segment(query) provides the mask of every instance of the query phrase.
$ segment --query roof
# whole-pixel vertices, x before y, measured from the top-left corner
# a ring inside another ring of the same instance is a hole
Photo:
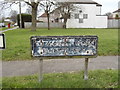
[[[112,13],[120,12],[120,9],[117,10]]]
[[[102,5],[92,0],[57,0],[58,3],[66,2],[74,4],[96,4],[96,6],[102,6]]]
[[[40,16],[38,17],[47,17],[47,15],[48,14],[44,13]]]

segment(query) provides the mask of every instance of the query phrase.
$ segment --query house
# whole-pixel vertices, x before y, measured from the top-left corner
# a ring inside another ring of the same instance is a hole
[[[66,2],[75,6],[76,8],[75,10],[70,13],[70,17],[67,21],[66,26],[68,28],[107,28],[107,22],[108,20],[106,15],[101,15],[101,11],[102,5],[92,0],[57,0],[58,3],[61,3]],[[60,14],[58,9],[60,8],[57,8],[51,12],[50,15],[50,22],[59,22],[57,23],[61,22],[59,23],[63,22],[62,15]],[[39,17],[38,16],[38,20],[43,22],[47,22],[47,16],[45,13],[43,14]]]
[[[6,23],[9,23],[14,24],[15,22],[14,23],[10,17],[8,17],[4,19],[5,24]]]
[[[13,22],[10,18],[6,18],[5,17],[4,22],[12,23]]]
[[[53,10],[50,14],[50,22],[63,22],[58,19],[60,17],[60,13],[56,11],[58,10],[57,9]],[[48,14],[44,13],[42,15],[38,17],[38,21],[42,22],[46,22],[44,23],[48,22],[47,18],[47,15]]]
[[[38,21],[43,22],[47,22],[47,15],[48,14],[44,13],[42,15],[38,17]]]
[[[113,12],[113,18],[120,18],[120,7],[119,9]]]
[[[94,1],[90,0],[57,0],[58,3],[61,3],[66,2],[71,4],[75,6],[76,6],[76,10],[72,11],[70,14],[70,19],[67,20],[67,22],[66,27],[69,28],[107,28],[107,16],[105,15],[101,15],[101,11],[102,5]],[[61,16],[60,18],[61,15],[58,15],[59,17],[57,18],[61,21],[63,20],[60,20]],[[55,13],[52,13],[53,17],[55,16],[57,16],[53,14]],[[58,8],[55,10],[53,11],[56,12]]]
[[[120,7],[119,9],[114,11],[113,13],[112,11],[112,16],[108,18],[108,28],[120,28]]]
[[[103,15],[101,15],[101,11],[102,5],[98,3],[91,0],[61,0],[58,2],[68,2],[72,4],[77,7],[78,7],[75,11],[71,12],[70,19],[68,19],[66,26],[68,28],[107,28],[107,16]]]

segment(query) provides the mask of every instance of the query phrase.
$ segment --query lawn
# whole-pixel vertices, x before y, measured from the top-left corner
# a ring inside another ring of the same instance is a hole
[[[39,29],[35,32],[30,31],[30,29],[21,29],[23,30],[17,29],[17,30],[9,31],[5,32],[6,38],[6,48],[7,49],[3,50],[3,53],[2,60],[6,61],[11,60],[29,60],[33,59],[31,58],[30,41],[30,37],[33,36],[58,36],[75,35],[77,36],[82,35],[97,35],[99,37],[98,50],[98,55],[118,55],[118,29],[53,29],[49,30],[45,29]]]
[[[7,27],[2,27],[1,29],[0,27],[0,31],[2,31],[8,29]]]
[[[44,78],[42,82],[40,84],[38,81],[38,75],[27,76],[13,77],[4,77],[2,83],[3,88],[118,88],[118,71],[116,70],[97,70],[93,71],[89,71],[89,78],[86,82],[83,78],[83,71],[78,72],[64,73],[56,73],[48,74],[44,74]]]

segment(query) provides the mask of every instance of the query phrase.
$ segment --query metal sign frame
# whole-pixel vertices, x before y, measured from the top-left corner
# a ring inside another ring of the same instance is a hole
[[[2,39],[3,45],[3,47],[0,47],[0,49],[5,49],[6,48],[5,41],[5,34],[0,34],[0,38],[1,36],[3,40]]]
[[[96,40],[96,54],[94,55],[64,55],[58,56],[60,55],[56,56],[52,55],[53,56],[35,56],[34,57],[33,52],[31,52],[32,57],[37,58],[37,57],[40,58],[69,58],[74,57],[87,58],[93,58],[97,57],[98,53],[97,55],[98,50],[97,52],[98,44],[98,37],[96,36],[33,36],[30,38],[31,44],[31,51],[34,51],[33,50],[33,40],[40,39],[45,39],[58,38],[67,38],[65,39],[74,38],[95,38]]]

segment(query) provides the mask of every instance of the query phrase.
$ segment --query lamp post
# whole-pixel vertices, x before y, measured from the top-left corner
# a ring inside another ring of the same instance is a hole
[[[20,21],[19,19],[20,24],[20,28],[22,28],[22,22],[21,11],[21,4],[20,0],[19,1],[19,17]]]

